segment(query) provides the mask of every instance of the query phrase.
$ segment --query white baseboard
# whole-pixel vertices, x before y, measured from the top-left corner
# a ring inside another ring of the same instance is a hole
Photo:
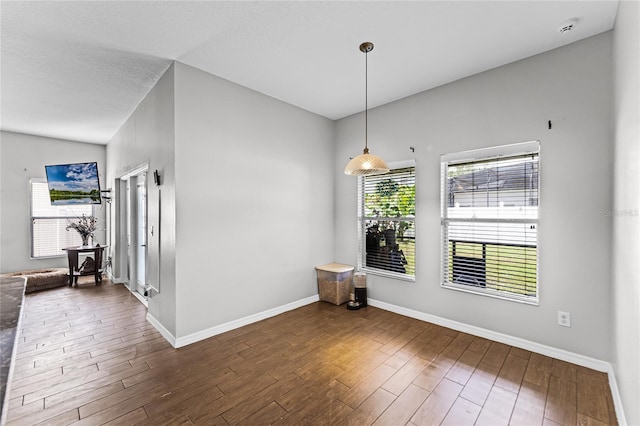
[[[112,284],[121,285],[122,285],[135,297],[146,307],[148,308],[148,303],[147,299],[136,291],[132,290],[130,286],[129,285],[128,281],[118,279],[110,278]]]
[[[147,299],[136,291],[132,291],[129,287],[129,290],[133,296],[137,298],[144,306],[148,308],[148,303]]]
[[[621,397],[618,386],[617,381],[614,370],[612,365],[610,363],[609,369],[607,372],[612,395],[612,397],[616,414],[618,423],[621,426],[625,426],[628,424],[625,416]]]
[[[214,336],[234,329],[260,321],[280,314],[312,303],[319,301],[319,296],[316,295],[302,299],[258,313],[215,326],[189,335],[177,338],[171,333],[156,319],[151,314],[147,313],[147,319],[174,348],[182,347]]]
[[[509,335],[425,313],[369,298],[367,303],[372,306],[402,315],[474,335],[534,352],[602,372],[607,372],[618,422],[621,426],[626,424],[622,402],[612,365],[608,362],[589,357],[579,354]]]
[[[178,348],[184,346],[197,342],[234,329],[260,321],[280,314],[318,301],[320,296],[316,295],[302,299],[277,307],[261,312],[242,318],[225,323],[181,337],[177,338],[174,347]]]
[[[110,271],[106,270],[108,271],[105,271],[105,274],[110,281],[114,284],[123,284],[128,283],[128,281],[121,278],[117,278],[112,275]]]
[[[146,318],[167,341],[175,348],[176,346],[176,339],[174,335],[170,332],[154,317],[148,312]]]

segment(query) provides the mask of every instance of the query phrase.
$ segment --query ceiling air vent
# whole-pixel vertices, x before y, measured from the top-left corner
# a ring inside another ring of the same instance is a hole
[[[578,21],[577,19],[571,19],[562,23],[558,29],[558,31],[562,34],[564,34],[574,29],[575,26],[577,25]]]

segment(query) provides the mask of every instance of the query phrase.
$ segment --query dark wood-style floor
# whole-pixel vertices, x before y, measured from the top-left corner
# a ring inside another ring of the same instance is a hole
[[[97,287],[89,280],[74,288],[64,288],[27,295],[14,375],[10,388],[9,424],[32,425],[36,424],[121,425],[202,424],[291,425],[310,424],[395,425],[543,425],[615,425],[616,420],[606,375],[598,372],[516,348],[371,307],[354,311],[320,302],[175,350],[145,321],[146,309],[124,288],[106,280]]]

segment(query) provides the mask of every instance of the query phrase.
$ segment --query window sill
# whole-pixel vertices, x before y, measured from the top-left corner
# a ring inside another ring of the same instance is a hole
[[[539,306],[539,297],[532,297],[518,296],[514,295],[512,296],[499,292],[488,289],[475,288],[473,287],[451,283],[441,283],[441,287],[446,289],[470,293],[482,296],[488,297],[519,303],[536,306]]]
[[[363,272],[369,275],[373,275],[378,276],[395,279],[403,281],[411,282],[415,282],[415,276],[411,276],[404,274],[397,273],[388,271],[383,271],[378,269],[374,269],[364,267],[357,270]]]
[[[48,259],[61,258],[65,258],[68,256],[65,254],[61,254],[59,255],[40,256],[36,257],[30,256],[29,260],[41,260]]]

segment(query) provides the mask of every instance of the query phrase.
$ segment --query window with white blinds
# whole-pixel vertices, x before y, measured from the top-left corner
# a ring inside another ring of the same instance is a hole
[[[381,175],[359,177],[358,217],[359,231],[359,268],[368,272],[405,279],[413,280],[415,275],[415,167],[412,162],[404,165],[400,168],[393,168],[389,173]]]
[[[443,156],[441,164],[442,174],[441,181],[442,283],[444,287],[490,295],[534,304],[538,303],[538,243],[539,173],[539,144],[538,141]]]
[[[74,220],[83,215],[89,216],[93,214],[93,209],[91,205],[69,205],[51,206],[47,181],[32,179],[30,183],[31,229],[31,258],[40,258],[66,255],[62,248],[80,246],[82,242],[80,235],[72,229],[66,230],[70,220]]]

